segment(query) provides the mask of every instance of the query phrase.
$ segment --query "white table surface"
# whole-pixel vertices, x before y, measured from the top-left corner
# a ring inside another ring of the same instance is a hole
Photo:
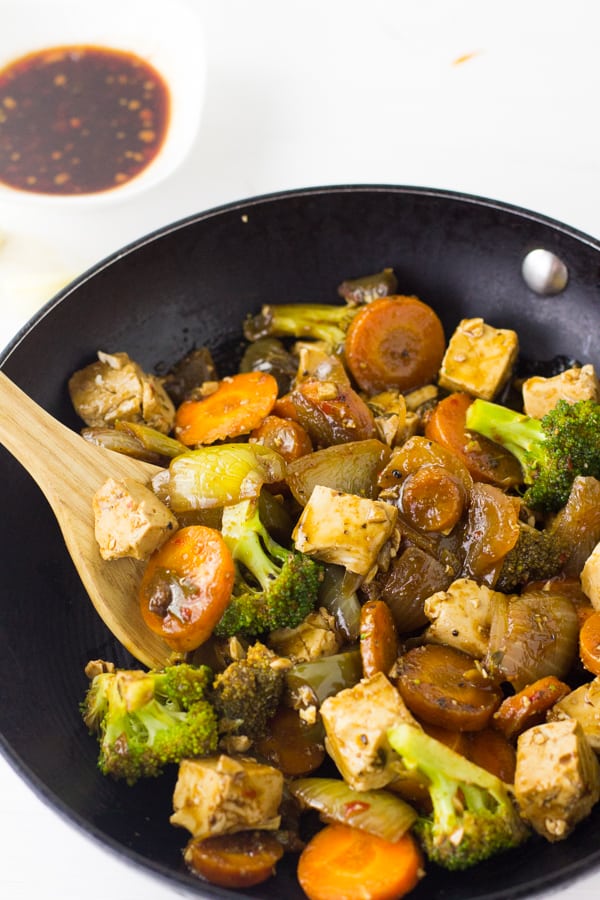
[[[600,130],[598,126],[600,6],[588,0],[508,0],[496,5],[475,0],[362,0],[212,0],[187,0],[202,13],[208,57],[207,95],[202,125],[191,155],[167,183],[125,203],[74,213],[35,213],[11,204],[0,205],[0,345],[6,344],[14,332],[63,284],[121,246],[167,223],[220,204],[267,192],[314,185],[364,183],[418,185],[464,191],[532,208],[600,238]],[[65,900],[168,900],[177,891],[122,861],[82,835],[39,800],[0,757],[0,897],[15,900],[43,897]],[[551,893],[558,900],[598,896],[600,872]]]

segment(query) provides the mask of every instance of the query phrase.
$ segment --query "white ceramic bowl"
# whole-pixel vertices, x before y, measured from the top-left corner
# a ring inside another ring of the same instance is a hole
[[[205,93],[206,65],[202,23],[197,4],[189,0],[107,0],[94,4],[72,0],[7,0],[1,3],[2,23],[0,30],[0,69],[26,54],[52,47],[75,45],[91,45],[130,52],[142,58],[160,74],[168,87],[170,95],[170,116],[165,139],[155,159],[134,178],[124,184],[101,192],[75,195],[52,195],[22,191],[0,184],[0,202],[10,201],[42,208],[65,206],[77,208],[123,200],[154,186],[170,175],[190,152],[198,133]]]

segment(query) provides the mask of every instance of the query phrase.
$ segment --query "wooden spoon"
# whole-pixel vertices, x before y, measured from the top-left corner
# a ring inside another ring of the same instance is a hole
[[[108,477],[131,477],[146,484],[160,468],[91,444],[52,417],[12,382],[0,371],[0,441],[30,473],[46,497],[59,523],[68,551],[97,612],[114,635],[135,658],[149,667],[162,667],[174,653],[161,638],[150,631],[143,621],[137,600],[138,587],[144,563],[128,558],[106,561],[102,559],[94,533],[93,495]]]

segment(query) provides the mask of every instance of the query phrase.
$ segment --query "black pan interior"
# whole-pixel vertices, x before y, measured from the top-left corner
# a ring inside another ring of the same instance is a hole
[[[97,266],[57,296],[3,352],[0,362],[7,374],[55,416],[77,429],[65,383],[71,372],[92,360],[98,350],[127,352],[150,370],[162,371],[194,345],[209,344],[224,375],[239,358],[242,318],[265,302],[336,301],[336,286],[345,278],[394,267],[403,293],[414,293],[436,308],[449,335],[462,316],[481,316],[492,325],[517,329],[524,357],[544,360],[561,353],[600,366],[599,243],[549,219],[508,206],[463,195],[414,188],[354,186],[306,190],[255,199],[199,215],[154,234]],[[3,512],[0,522],[2,555],[0,657],[0,736],[5,754],[45,800],[91,836],[178,887],[219,898],[240,895],[199,883],[186,873],[180,856],[187,834],[168,825],[174,775],[130,788],[103,778],[96,770],[96,743],[84,730],[77,709],[87,683],[82,669],[89,658],[102,657],[124,665],[132,663],[98,619],[80,585],[46,502],[22,468],[0,447]],[[600,862],[600,812],[598,808],[569,841],[552,845],[537,840],[462,875],[439,872],[432,867],[412,896],[417,900],[487,900],[528,896],[585,872]],[[528,289],[521,276],[521,259],[536,246],[556,252],[570,270],[567,288],[558,296],[541,298]],[[276,879],[244,894],[265,900],[302,898],[291,862],[280,865]]]

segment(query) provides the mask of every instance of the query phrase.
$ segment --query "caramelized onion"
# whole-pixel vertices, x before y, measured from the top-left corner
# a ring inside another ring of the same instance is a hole
[[[569,597],[553,591],[537,589],[526,591],[520,596],[498,598],[493,614],[488,651],[485,661],[485,668],[496,678],[510,682],[517,691],[540,678],[552,675],[560,679],[565,678],[576,658],[578,645],[579,620],[574,606]]]
[[[375,499],[378,493],[377,486],[377,476],[389,458],[390,452],[386,445],[377,439],[372,438],[366,440],[349,442],[344,444],[336,444],[305,455],[288,464],[287,481],[294,498],[303,506],[307,503],[315,485],[323,485],[335,490]]]
[[[334,617],[337,627],[348,641],[353,642],[358,640],[360,629],[361,606],[357,596],[357,585],[360,579],[348,571],[342,566],[331,564],[324,564],[323,580],[319,590],[319,603]]]
[[[575,478],[567,504],[556,516],[551,526],[551,530],[566,546],[570,555],[563,569],[567,575],[578,576],[587,558],[600,539],[600,482],[596,478],[579,476]]]
[[[370,599],[384,599],[392,613],[398,634],[406,634],[421,628],[429,622],[424,610],[424,603],[427,598],[438,591],[447,589],[453,578],[442,561],[419,547],[408,543],[398,556],[394,558],[387,572],[378,574],[374,580],[362,586],[361,591]]]
[[[294,708],[302,708],[307,702],[320,706],[326,698],[356,684],[362,676],[362,664],[360,652],[357,648],[340,653],[304,662],[297,663],[285,673],[287,692]]]
[[[81,434],[86,441],[109,450],[120,453],[133,458],[157,465],[167,465],[170,458],[150,450],[142,444],[135,434],[127,432],[108,426],[95,426],[82,429]]]
[[[489,585],[493,584],[506,553],[514,547],[519,536],[518,516],[519,512],[518,502],[496,487],[488,484],[475,482],[472,489],[467,528],[465,534],[465,550],[464,575]]]

